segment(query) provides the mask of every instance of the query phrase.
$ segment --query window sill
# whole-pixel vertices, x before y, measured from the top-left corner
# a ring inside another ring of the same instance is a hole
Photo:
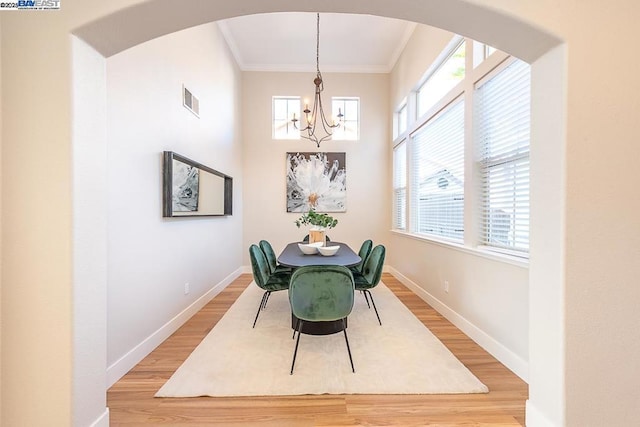
[[[438,246],[444,247],[487,259],[512,265],[522,268],[529,268],[529,259],[501,253],[484,247],[471,248],[461,244],[425,236],[418,235],[398,230],[394,230],[392,229],[390,233],[403,237],[424,242]]]

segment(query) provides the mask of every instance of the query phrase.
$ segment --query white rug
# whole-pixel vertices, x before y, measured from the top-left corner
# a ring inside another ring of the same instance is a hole
[[[324,336],[301,335],[294,375],[289,374],[295,342],[292,338],[289,304],[286,290],[271,294],[266,310],[262,311],[254,330],[252,324],[263,293],[253,282],[187,359],[157,393],[156,397],[239,396],[323,394],[429,394],[486,393],[489,389],[475,377],[382,283],[372,290],[383,325],[378,324],[373,308],[368,309],[363,295],[357,292],[354,308],[348,319],[348,335],[356,371],[352,374],[343,333]]]

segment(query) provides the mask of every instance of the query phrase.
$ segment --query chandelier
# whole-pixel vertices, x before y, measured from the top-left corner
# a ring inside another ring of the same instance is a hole
[[[316,56],[317,73],[314,80],[315,90],[313,105],[311,111],[308,104],[305,105],[305,109],[303,110],[306,126],[300,129],[301,133],[301,137],[316,143],[317,147],[320,148],[320,143],[326,140],[332,136],[332,129],[339,127],[344,116],[340,108],[337,117],[339,123],[329,122],[325,116],[321,97],[321,93],[324,89],[322,76],[319,67],[319,48],[320,26],[320,20],[319,13],[317,13],[317,33]],[[298,129],[297,122],[299,121],[294,113],[291,121],[295,129]]]

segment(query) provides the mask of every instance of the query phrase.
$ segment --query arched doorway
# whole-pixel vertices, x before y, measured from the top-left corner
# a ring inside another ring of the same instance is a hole
[[[257,1],[246,0],[233,2],[211,2],[191,10],[180,8],[169,2],[157,1],[141,3],[76,28],[74,34],[97,50],[97,53],[74,41],[74,60],[80,72],[74,75],[74,85],[83,85],[85,89],[80,91],[76,113],[84,105],[93,105],[92,94],[104,92],[104,79],[87,80],[85,75],[96,75],[104,58],[152,38],[195,25],[229,17],[254,13],[292,11],[318,11],[315,5],[301,5],[292,0],[283,1],[278,4],[263,4]],[[356,2],[325,2],[320,12],[367,13],[414,21],[442,28],[488,43],[534,64],[534,91],[537,79],[547,81],[562,65],[562,52],[549,54],[561,42],[557,38],[514,18],[476,4],[438,0],[425,1],[418,4],[409,0],[400,0],[391,5],[381,0],[364,4]],[[106,246],[106,236],[102,231],[106,217],[96,214],[94,207],[106,204],[107,195],[103,184],[98,177],[94,185],[80,186],[74,188],[74,199],[93,199],[99,202],[87,211],[79,210],[76,239],[92,243],[82,246],[94,254]],[[101,292],[91,298],[82,277],[76,277],[74,284],[76,298],[84,302],[91,301],[73,320],[76,326],[75,347],[76,361],[82,361],[87,345],[93,345],[93,352],[100,351],[94,328],[91,339],[86,339],[89,333],[82,325],[105,329],[107,325],[96,317],[104,312],[105,301],[100,298]],[[98,358],[76,366],[74,377],[78,386],[74,393],[77,420],[92,416],[86,409],[99,407],[104,390],[95,386],[96,375],[105,368]],[[537,99],[534,95],[533,127],[532,157],[552,157],[562,144],[561,131],[551,134],[545,129],[537,133],[547,136],[543,144],[536,136],[536,123],[558,121],[558,117],[551,117],[549,103],[556,105],[554,99]],[[104,146],[96,146],[94,137],[92,150],[74,149],[74,169],[81,170],[106,163]],[[543,270],[555,270],[559,261],[551,259],[558,250],[533,258],[536,264],[531,265],[531,283],[548,281],[548,273],[538,273]],[[106,127],[105,117],[92,117],[89,124],[80,117],[73,125],[93,128],[94,132],[86,129],[73,140],[74,147],[81,147],[88,142],[83,139],[89,135],[101,134]],[[83,275],[103,278],[97,282],[105,287],[104,266],[97,262]],[[561,175],[562,162],[555,162],[557,170],[545,172],[547,177]],[[86,264],[79,257],[83,254],[77,254],[73,265]],[[532,225],[532,236],[539,232],[534,221]],[[541,192],[549,193],[547,179]],[[532,193],[532,205],[535,205],[536,193]],[[555,348],[552,355],[560,357]],[[528,409],[535,411],[535,403]],[[101,349],[106,352],[104,342]]]

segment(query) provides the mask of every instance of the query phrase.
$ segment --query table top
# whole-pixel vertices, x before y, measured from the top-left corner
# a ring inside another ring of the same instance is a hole
[[[311,265],[331,265],[354,266],[361,262],[360,256],[356,253],[345,243],[330,241],[327,246],[332,246],[339,245],[340,247],[336,254],[332,256],[324,256],[318,253],[310,255],[303,254],[297,244],[303,242],[295,242],[289,243],[278,257],[278,263],[288,267],[299,267]]]

